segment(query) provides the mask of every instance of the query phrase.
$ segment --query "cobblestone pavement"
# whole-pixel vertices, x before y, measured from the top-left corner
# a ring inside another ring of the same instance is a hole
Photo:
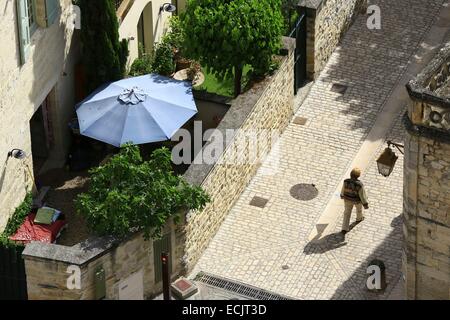
[[[328,234],[323,244],[308,243],[308,237],[362,144],[382,108],[408,66],[408,62],[430,27],[443,2],[439,0],[377,0],[370,3],[380,5],[382,14],[382,30],[367,30],[365,16],[359,16],[317,80],[296,115],[307,118],[306,125],[290,124],[279,140],[280,164],[276,175],[267,175],[273,162],[267,159],[250,184],[236,203],[200,260],[192,274],[202,271],[243,282],[297,299],[384,299],[398,282],[401,274],[401,250],[402,172],[403,158],[399,158],[393,173],[388,179],[378,175],[375,159],[361,178],[366,185],[371,208],[365,212],[366,219],[351,230],[344,242],[339,234],[341,219],[334,224],[335,233]],[[374,295],[365,289],[367,263],[374,258],[380,258],[386,263],[388,287],[384,295]],[[314,184],[319,191],[318,197],[309,201],[300,201],[291,197],[290,188],[299,183]],[[400,114],[387,138],[401,143],[403,130]],[[269,199],[265,209],[254,207],[248,204],[255,195]],[[348,85],[347,93],[341,95],[330,90],[334,82]],[[268,158],[278,155],[273,152]]]

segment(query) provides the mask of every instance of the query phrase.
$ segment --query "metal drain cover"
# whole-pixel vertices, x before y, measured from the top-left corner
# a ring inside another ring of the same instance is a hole
[[[307,118],[297,116],[297,117],[294,118],[293,123],[299,125],[305,125],[307,122]]]
[[[255,198],[254,196],[250,202],[250,205],[253,206],[260,208],[264,208],[268,202],[268,199],[263,198],[261,197],[255,196]]]
[[[314,184],[298,184],[293,186],[290,190],[290,195],[294,198],[298,200],[307,201],[311,200],[317,197],[318,195],[318,190],[315,186]]]
[[[331,88],[331,91],[334,92],[341,94],[345,94],[345,93],[347,90],[348,86],[338,83],[334,83]]]

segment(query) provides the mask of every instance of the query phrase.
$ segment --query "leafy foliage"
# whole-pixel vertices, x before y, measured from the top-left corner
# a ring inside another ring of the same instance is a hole
[[[234,92],[236,96],[241,92],[242,69],[246,65],[251,65],[257,75],[265,74],[269,70],[273,55],[281,47],[281,37],[283,30],[283,17],[281,11],[281,0],[189,0],[185,11],[181,16],[181,24],[183,31],[183,47],[186,51],[187,56],[199,61],[203,65],[208,65],[219,78],[234,77],[235,88]]]
[[[292,31],[290,30],[294,27],[293,24],[297,19],[298,18],[298,14],[296,9],[297,3],[298,5],[298,0],[282,0],[281,7],[282,12],[284,21],[284,25],[283,27],[284,31],[283,34],[287,36]]]
[[[81,27],[82,59],[86,75],[86,87],[88,94],[104,83],[120,80],[125,75],[128,53],[128,40],[119,41],[119,26],[113,0],[78,0],[74,3],[79,6],[82,12]]]
[[[172,16],[169,21],[169,31],[163,36],[162,41],[163,42],[169,45],[174,49],[181,50],[184,42],[183,31],[181,21],[179,17],[180,16]]]
[[[160,236],[161,230],[168,218],[173,217],[178,221],[180,212],[185,209],[201,209],[209,200],[208,195],[199,187],[194,187],[190,185],[181,177],[174,174],[172,170],[169,150],[165,148],[155,150],[148,161],[144,161],[137,146],[127,145],[106,164],[90,171],[91,179],[88,192],[80,195],[75,201],[78,212],[86,218],[88,224],[93,230],[102,235],[126,236],[131,231],[143,230],[146,238]]]
[[[154,46],[153,52],[144,52],[144,48],[140,47],[140,56],[132,64],[130,70],[129,75],[134,76],[138,76],[153,73],[169,76],[175,71],[175,52],[179,51],[182,41],[182,35],[181,35],[179,18],[177,16],[173,16],[170,20],[170,30],[162,38],[160,43]]]
[[[166,76],[170,76],[175,70],[174,53],[172,47],[167,42],[162,42],[158,44],[157,43],[156,47],[152,66],[153,72]]]
[[[16,208],[13,214],[9,219],[7,223],[6,228],[0,236],[0,244],[6,246],[10,246],[15,245],[8,239],[11,235],[15,234],[18,229],[22,224],[27,216],[30,212],[32,207],[33,198],[32,197],[32,193],[28,193],[25,198],[23,202]]]
[[[133,76],[138,76],[152,73],[153,71],[153,65],[154,61],[153,54],[144,52],[143,48],[141,46],[139,57],[135,59],[130,68],[129,75],[135,77]]]

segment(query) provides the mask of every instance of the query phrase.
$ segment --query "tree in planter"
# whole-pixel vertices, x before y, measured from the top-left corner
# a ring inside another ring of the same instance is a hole
[[[174,53],[172,48],[169,43],[164,42],[160,42],[162,43],[157,44],[154,52],[154,57],[152,66],[153,72],[162,75],[166,76],[170,76],[175,70]]]
[[[272,56],[281,47],[281,38],[283,31],[283,17],[281,11],[281,0],[189,0],[185,12],[181,15],[184,43],[183,48],[188,56],[205,64],[220,78],[230,77],[234,75],[234,96],[240,95],[243,71],[244,65],[251,65],[257,74],[261,75],[269,71],[272,61]]]
[[[82,60],[86,77],[86,89],[88,94],[104,83],[120,80],[125,75],[128,53],[128,42],[124,39],[119,42],[119,34],[118,30],[119,26],[113,0],[78,0],[74,3],[79,6],[82,12],[81,25]]]
[[[208,195],[199,187],[191,186],[181,177],[174,174],[171,165],[171,156],[168,149],[162,148],[154,151],[149,161],[143,161],[138,147],[129,145],[123,148],[120,153],[111,158],[109,162],[104,165],[90,170],[91,178],[88,191],[78,196],[75,202],[78,212],[84,216],[89,226],[100,235],[113,235],[122,237],[133,231],[143,230],[145,238],[160,236],[162,228],[167,220],[171,217],[178,221],[181,210],[202,209],[209,200]]]
[[[141,44],[139,47],[139,58],[135,59],[130,68],[129,75],[133,77],[138,76],[149,74],[153,72],[153,65],[154,61],[153,52],[148,53],[143,51],[145,50]]]

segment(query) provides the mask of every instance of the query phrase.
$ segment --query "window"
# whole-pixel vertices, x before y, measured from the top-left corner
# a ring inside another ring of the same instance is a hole
[[[31,37],[30,22],[34,20],[34,16],[30,21],[29,12],[29,8],[28,4],[29,0],[16,0],[17,8],[17,19],[19,35],[19,45],[21,62],[22,66],[27,60],[29,55],[30,49]]]
[[[37,27],[36,18],[35,4],[35,0],[27,0],[27,8],[28,22],[31,35],[32,34],[36,31]]]
[[[49,27],[53,24],[58,21],[60,10],[60,5],[58,0],[16,0],[17,10],[17,20],[19,35],[19,43],[21,63],[22,65],[26,62],[29,55],[31,41],[31,37],[38,27],[39,26],[45,28]]]

